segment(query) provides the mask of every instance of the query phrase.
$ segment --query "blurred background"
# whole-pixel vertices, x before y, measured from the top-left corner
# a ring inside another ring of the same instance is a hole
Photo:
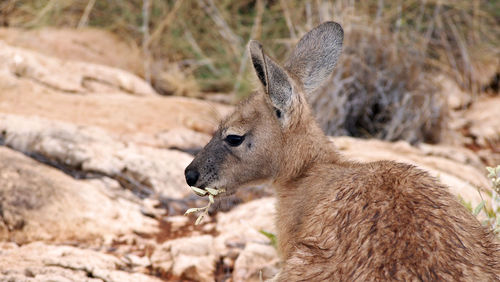
[[[333,74],[326,84],[308,97],[318,121],[343,155],[357,161],[394,160],[413,164],[425,170],[449,187],[458,200],[487,226],[500,232],[500,174],[485,168],[500,165],[500,1],[468,0],[239,0],[0,0],[0,277],[12,281],[90,281],[94,278],[109,281],[257,281],[273,277],[280,266],[275,249],[273,191],[268,187],[256,187],[239,191],[233,197],[218,199],[201,225],[193,226],[197,216],[183,216],[187,208],[206,206],[207,200],[194,195],[185,182],[183,172],[194,156],[210,139],[220,120],[234,109],[234,105],[257,89],[258,84],[245,47],[250,38],[261,41],[267,53],[282,62],[306,32],[324,21],[332,20],[340,23],[344,30],[343,53]]]
[[[485,93],[498,94],[500,5],[498,1],[460,1],[428,0],[392,1],[384,0],[362,1],[347,0],[339,1],[306,0],[298,1],[230,1],[196,0],[187,1],[141,0],[130,1],[108,0],[103,1],[87,0],[29,0],[25,1],[7,0],[1,4],[0,24],[4,26],[33,29],[45,27],[71,28],[80,29],[88,27],[107,30],[132,46],[135,53],[126,54],[130,70],[145,79],[162,95],[178,95],[220,100],[233,103],[247,96],[254,88],[252,70],[249,66],[246,45],[250,38],[260,40],[269,54],[279,60],[283,60],[303,34],[325,20],[335,20],[343,25],[345,32],[344,54],[333,77],[327,85],[310,98],[322,126],[328,134],[378,138],[388,140],[406,140],[412,143],[421,141],[434,143],[439,141],[449,105],[440,88],[450,80],[473,100]],[[451,106],[466,108],[467,104]]]

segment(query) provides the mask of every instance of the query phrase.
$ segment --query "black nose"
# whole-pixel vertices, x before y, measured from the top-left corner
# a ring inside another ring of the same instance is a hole
[[[194,186],[196,183],[200,175],[198,171],[190,169],[186,169],[185,174],[186,181],[189,186]]]

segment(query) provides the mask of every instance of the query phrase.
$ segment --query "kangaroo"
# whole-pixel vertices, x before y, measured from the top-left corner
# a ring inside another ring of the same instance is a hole
[[[278,250],[283,264],[274,281],[369,281],[392,280],[417,281],[500,281],[500,246],[492,232],[484,226],[454,198],[448,189],[427,173],[411,165],[389,161],[358,163],[343,158],[319,127],[306,100],[306,96],[320,86],[330,75],[341,53],[344,31],[336,22],[325,22],[305,34],[282,67],[265,53],[258,41],[250,41],[248,46],[251,59],[262,89],[240,103],[235,112],[222,121],[212,139],[185,170],[186,181],[191,187],[224,189],[226,194],[232,194],[240,187],[268,183],[272,185],[277,195],[276,216]]]

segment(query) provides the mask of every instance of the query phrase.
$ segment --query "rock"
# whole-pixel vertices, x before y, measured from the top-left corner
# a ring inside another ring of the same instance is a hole
[[[155,94],[146,82],[122,70],[103,66],[70,61],[63,61],[23,49],[10,46],[0,41],[0,113],[43,118],[71,123],[77,126],[86,126],[97,127],[117,135],[118,139],[146,146],[165,148],[175,147],[185,150],[199,149],[205,145],[216,128],[220,119],[230,111],[232,107],[184,97],[163,97]],[[84,95],[67,95],[76,93]]]
[[[213,237],[209,235],[203,235],[172,240],[164,243],[155,250],[151,257],[153,267],[165,275],[172,276],[178,279],[189,279],[197,281],[213,281],[216,263],[218,257],[215,252]]]
[[[480,158],[483,163],[490,166],[496,166],[500,161],[500,120],[495,114],[500,105],[500,96],[495,96],[491,97],[485,96],[479,96],[469,108],[461,111],[451,112],[449,126],[452,130],[450,140],[446,140],[446,143],[452,144],[469,148]]]
[[[33,29],[22,29],[10,27],[8,28],[0,28],[0,40],[5,41],[8,45],[31,50],[44,55],[57,58],[66,61],[78,61],[103,65],[127,70],[139,75],[142,71],[143,67],[143,59],[138,48],[126,43],[118,38],[115,34],[107,31],[91,28],[81,28],[77,29],[63,28],[52,28],[48,27]]]
[[[7,45],[0,40],[0,88],[2,92],[0,99],[0,112],[5,113],[41,117],[73,123],[79,125],[97,126],[122,135],[133,136],[138,133],[150,135],[161,134],[173,129],[185,128],[211,135],[214,131],[220,119],[230,111],[232,107],[185,97],[164,97],[156,95],[146,82],[122,70],[99,65],[85,64],[81,62],[63,61],[23,49]],[[78,93],[86,95],[67,95]]]
[[[184,169],[192,159],[191,155],[179,151],[159,149],[121,142],[100,128],[80,126],[58,121],[52,121],[40,118],[28,118],[19,116],[0,114],[0,139],[4,140],[5,144],[19,151],[40,156],[55,163],[85,172],[98,173],[121,180],[126,183],[137,192],[149,194],[149,190],[174,198],[179,198],[189,194],[190,190],[184,179]]]
[[[469,139],[462,144],[474,150],[478,156],[480,156],[483,161],[490,166],[495,166],[500,164],[500,119],[497,113],[500,108],[500,96],[493,97],[483,97],[477,100],[463,115],[464,120],[467,121],[461,129]]]
[[[254,242],[266,243],[270,240],[259,231],[263,230],[272,233],[276,233],[274,218],[275,220],[275,198],[268,197],[248,202],[238,206],[230,211],[225,213],[219,212],[216,218],[217,223],[216,230],[219,234],[215,240],[215,247],[220,255],[227,256],[229,253],[240,252],[247,243]]]
[[[270,279],[276,275],[278,271],[278,264],[279,260],[277,255],[276,250],[273,246],[256,243],[248,243],[235,261],[233,275],[233,281],[237,282],[242,281],[251,281],[260,282],[261,274],[263,280]]]
[[[86,126],[97,127],[117,135],[122,140],[148,146],[166,148],[175,147],[183,149],[201,148],[205,145],[216,128],[220,119],[230,111],[231,107],[218,105],[195,99],[180,97],[141,97],[117,94],[101,95],[69,95],[63,94],[53,89],[47,89],[28,81],[19,79],[14,76],[2,75],[0,67],[0,87],[2,91],[0,97],[0,113],[18,115],[28,117],[37,117],[46,119],[71,123],[77,126]]]
[[[470,109],[465,112],[465,119],[469,121],[469,132],[478,144],[484,147],[495,144],[500,144],[500,119],[498,115],[498,109],[500,109],[500,95],[495,97],[488,97],[480,99],[473,104]],[[496,148],[500,151],[500,149]]]
[[[128,72],[123,70],[102,65],[73,61],[65,61],[55,58],[47,56],[28,50],[10,46],[0,40],[0,68],[5,75],[9,73],[21,80],[28,80],[43,87],[70,94],[113,93],[125,93],[133,95],[146,96],[153,96],[157,95],[153,88],[148,84],[138,77]]]
[[[454,80],[449,77],[445,75],[439,74],[434,79],[436,85],[440,85],[442,95],[447,99],[447,103],[450,108],[455,110],[464,109],[472,103],[472,97],[470,93],[467,93],[461,89]]]
[[[463,148],[434,145],[421,145],[421,149],[411,146],[409,143],[401,141],[392,143],[373,139],[369,140],[362,140],[349,137],[336,137],[331,140],[337,146],[341,153],[350,159],[364,162],[382,160],[392,160],[415,165],[420,168],[427,171],[432,175],[438,178],[441,182],[449,187],[451,192],[456,195],[462,197],[465,201],[469,202],[475,207],[483,200],[478,192],[478,188],[483,191],[482,196],[489,201],[488,193],[491,192],[489,181],[486,177],[485,170],[480,169],[480,161],[469,151]]]
[[[184,150],[200,149],[206,144],[210,141],[211,137],[210,135],[198,132],[184,128],[176,128],[158,133],[156,136],[160,147],[169,148],[176,148]]]
[[[61,242],[74,240],[90,242],[101,241],[106,237],[133,232],[153,233],[157,231],[157,222],[150,218],[143,216],[140,212],[140,205],[131,201],[126,198],[124,191],[114,191],[107,188],[106,180],[102,182],[96,179],[91,181],[81,180],[76,180],[58,170],[35,161],[19,153],[5,147],[0,147],[0,205],[2,209],[0,224],[0,240],[7,240],[23,243],[39,240]]]
[[[100,253],[95,251],[68,246],[57,246],[47,245],[41,242],[37,242],[18,247],[5,249],[0,244],[0,272],[2,275],[0,281],[115,281],[120,282],[131,281],[161,281],[155,277],[138,273],[131,273],[126,271],[126,265],[117,258],[111,255]]]
[[[170,216],[166,218],[166,221],[171,224],[170,225],[171,232],[176,232],[182,228],[189,224],[189,217],[182,215],[180,216]]]
[[[134,254],[127,254],[123,257],[122,261],[125,262],[128,267],[130,267],[133,272],[145,273],[149,272],[148,268],[151,267],[151,263],[150,259],[146,256],[141,257]]]
[[[422,143],[415,147],[420,150],[421,154],[428,157],[436,157],[441,158],[455,162],[464,165],[471,166],[477,170],[480,171],[484,170],[484,165],[479,157],[472,151],[463,147],[459,146],[437,145],[433,145]]]

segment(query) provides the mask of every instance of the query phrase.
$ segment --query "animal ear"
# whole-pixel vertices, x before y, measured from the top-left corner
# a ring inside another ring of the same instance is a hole
[[[292,103],[293,90],[291,80],[285,70],[269,57],[264,52],[260,43],[252,39],[249,43],[249,51],[254,68],[258,77],[270,99],[272,104],[275,109],[277,118],[284,119],[290,110]]]
[[[332,22],[326,22],[321,24],[304,35],[301,39],[285,64],[285,68],[291,73],[301,80],[304,89],[308,95],[321,85],[331,74],[337,62],[342,50],[343,36],[343,29],[338,23]]]

